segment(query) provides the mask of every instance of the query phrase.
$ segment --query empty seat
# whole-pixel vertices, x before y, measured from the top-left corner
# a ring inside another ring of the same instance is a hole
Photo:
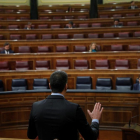
[[[132,88],[132,78],[127,77],[123,77],[121,78],[116,78],[116,90],[131,90]]]
[[[36,61],[36,70],[46,70],[50,69],[50,61],[46,60],[45,61],[39,60],[41,61]]]
[[[63,19],[62,18],[61,16],[56,16],[52,18],[55,20],[59,19]]]
[[[42,34],[42,39],[52,39],[52,34]]]
[[[77,39],[78,38],[84,38],[84,34],[75,34],[74,33],[73,38]]]
[[[120,32],[119,34],[118,32],[118,37],[124,38],[125,37],[129,37],[129,32]]]
[[[47,9],[49,10],[44,10],[41,12],[48,12],[46,13],[51,12],[53,11],[51,10]]]
[[[38,53],[45,53],[50,52],[50,47],[48,46],[38,46]]]
[[[48,25],[46,24],[42,24],[44,25],[38,25],[39,30],[40,29],[44,29],[48,28]]]
[[[87,16],[78,16],[78,19],[87,19]]]
[[[74,16],[65,16],[65,19],[74,19]]]
[[[46,20],[50,19],[50,17],[39,17],[40,20]]]
[[[16,61],[16,70],[29,70],[29,65],[28,61]]]
[[[111,45],[111,51],[123,51],[123,46],[120,44],[114,44],[116,45]]]
[[[33,86],[34,91],[35,90],[48,89],[49,88],[48,84],[48,80],[46,79],[34,79]]]
[[[129,51],[140,51],[140,45],[129,45],[128,48]]]
[[[134,32],[133,36],[136,37],[140,37],[140,31],[136,31],[138,32]]]
[[[20,9],[19,8],[18,12],[24,13],[28,11],[24,9]]]
[[[3,82],[4,81],[0,80],[0,91],[4,91],[4,87]]]
[[[8,28],[11,29],[18,29],[20,27],[17,25],[8,25]]]
[[[66,60],[56,60],[56,69],[69,69],[70,68],[69,65],[69,60],[65,59]]]
[[[56,52],[68,52],[68,46],[64,45],[58,45],[60,46],[56,46]]]
[[[104,33],[103,36],[103,38],[114,38],[114,33]]]
[[[16,17],[7,17],[7,20],[16,20]]]
[[[122,17],[122,14],[114,14],[113,16],[114,18],[118,18]]]
[[[30,53],[31,51],[30,52],[30,47],[28,46],[19,46],[18,48],[18,52],[21,53]]]
[[[108,60],[95,60],[95,69],[109,69],[109,67]]]
[[[127,22],[127,26],[137,26],[138,25],[137,21],[132,21],[134,22]]]
[[[58,34],[58,39],[68,39],[68,34]]]
[[[62,9],[56,9],[56,12],[66,12]]]
[[[87,50],[86,46],[81,45],[77,45],[75,46],[74,47],[74,51],[77,52],[83,52],[87,51]]]
[[[3,61],[1,62],[0,63],[0,71],[7,70],[9,70],[9,66],[7,61]]]
[[[4,36],[2,35],[0,35],[0,40],[3,40],[4,38]]]
[[[27,40],[33,40],[37,39],[37,38],[36,34],[27,34],[26,37]]]
[[[107,15],[101,15],[98,17],[103,18],[109,18],[109,16]]]
[[[101,27],[101,23],[92,23],[92,25],[90,26],[95,27]]]
[[[90,10],[88,9],[80,9],[80,11],[88,12]]]
[[[51,25],[51,28],[60,28],[60,25]]]
[[[88,24],[79,24],[79,27],[82,28],[87,28],[88,26]]]
[[[112,80],[109,78],[98,78],[96,82],[96,89],[99,90],[111,90],[112,88]]]
[[[20,20],[29,20],[31,18],[27,17],[20,17]]]
[[[21,35],[10,35],[10,39],[13,40],[20,40],[21,39]]]
[[[137,68],[140,69],[140,59],[138,59]]]
[[[16,91],[19,90],[17,91],[23,90],[27,90],[27,80],[25,79],[12,79],[12,91]]]
[[[97,33],[89,33],[88,36],[88,38],[99,38],[99,34]]]
[[[89,68],[88,64],[88,60],[75,60],[74,68],[77,69],[88,69]]]
[[[90,76],[78,76],[77,78],[76,85],[76,89],[92,89],[92,80]]]
[[[115,63],[115,69],[129,69],[129,61],[127,60],[116,60]]]
[[[126,17],[134,17],[136,15],[133,13],[129,13],[131,14],[126,14]]]
[[[5,13],[12,13],[16,11],[12,9],[7,9],[9,10],[5,10]]]
[[[104,10],[110,10],[114,8],[111,7],[104,7]]]
[[[116,6],[116,9],[124,9],[124,7],[122,6]]]

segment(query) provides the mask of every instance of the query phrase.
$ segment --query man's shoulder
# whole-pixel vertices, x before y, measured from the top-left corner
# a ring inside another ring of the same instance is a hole
[[[45,100],[46,99],[39,101],[33,103],[33,106],[37,106],[42,104]]]

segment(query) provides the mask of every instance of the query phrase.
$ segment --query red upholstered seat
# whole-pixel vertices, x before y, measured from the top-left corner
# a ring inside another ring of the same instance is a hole
[[[59,19],[63,19],[62,18],[61,16],[56,16],[52,18],[55,20]]]
[[[127,22],[127,26],[137,26],[138,25],[137,21],[132,21],[134,22]]]
[[[21,35],[10,35],[10,39],[13,40],[20,40],[21,39]]]
[[[88,9],[80,9],[80,11],[88,12],[90,10]]]
[[[7,9],[9,10],[5,10],[5,13],[12,13],[16,11],[12,9]]]
[[[56,12],[66,12],[62,9],[56,9]]]
[[[46,24],[41,24],[43,25],[38,25],[38,29],[47,29],[48,27],[48,25]]]
[[[129,13],[131,14],[126,14],[126,17],[135,17],[135,14],[133,13]]]
[[[129,61],[127,60],[116,60],[115,65],[115,69],[129,69]]]
[[[101,51],[101,47],[102,46],[98,45],[97,46],[98,51]]]
[[[88,24],[79,24],[79,27],[82,28],[87,28],[88,26]]]
[[[74,33],[73,38],[77,39],[75,38],[84,38],[84,34],[75,34]]]
[[[122,17],[122,14],[114,14],[113,16],[114,18],[118,18]]]
[[[44,61],[36,61],[36,70],[46,70],[50,69],[50,61],[46,60]]]
[[[138,59],[137,69],[140,69],[140,59]]]
[[[0,53],[3,49],[4,51],[4,47],[0,47]]]
[[[109,67],[108,60],[95,60],[95,69],[109,69]]]
[[[65,16],[65,19],[74,19],[74,16]]]
[[[42,34],[42,39],[52,39],[52,34]]]
[[[92,23],[92,27],[101,27],[101,23]]]
[[[28,61],[16,61],[16,70],[29,70],[29,65]]]
[[[104,7],[104,10],[110,10],[114,8],[111,7]]]
[[[140,45],[129,45],[128,48],[129,51],[140,51]]]
[[[18,52],[21,53],[31,53],[30,48],[29,46],[19,46],[18,50],[19,48]]]
[[[1,62],[0,63],[0,71],[7,70],[9,70],[9,66],[7,61],[3,61]]]
[[[62,60],[56,60],[56,69],[69,69],[70,68],[69,63],[70,62],[66,59]]]
[[[38,53],[45,53],[50,52],[50,47],[48,46],[38,46]]]
[[[58,34],[58,39],[68,39],[68,34]]]
[[[88,63],[88,61],[86,60],[75,60],[75,63],[74,68],[77,69],[88,69],[89,68]]]
[[[27,40],[33,40],[37,39],[37,38],[36,34],[27,34],[26,37]]]
[[[19,29],[19,26],[17,25],[9,25],[8,28],[11,29]]]
[[[20,17],[20,20],[29,20],[31,18],[27,17]]]
[[[121,44],[117,44],[115,45],[111,45],[111,51],[123,51],[123,46]]]
[[[52,10],[47,9],[49,10],[44,10],[41,12],[47,12],[45,13],[52,12]]]
[[[51,25],[51,28],[60,28],[60,27],[59,23],[58,25]]]
[[[87,50],[86,46],[82,45],[77,45],[75,46],[74,47],[74,51],[77,52],[83,52],[87,51]]]
[[[116,6],[116,9],[123,9],[125,7],[121,6]]]
[[[58,45],[60,46],[56,46],[56,52],[68,52],[68,46],[64,45]]]
[[[87,19],[87,16],[78,16],[78,19]]]
[[[41,17],[38,19],[43,20],[47,20],[51,18],[49,17]]]
[[[97,33],[89,33],[88,36],[88,38],[99,38],[99,34]]]
[[[140,31],[136,31],[138,32],[134,32],[133,36],[136,37],[140,37]]]
[[[26,13],[27,11],[28,10],[22,9],[20,9],[16,12]]]
[[[0,35],[0,40],[3,40],[4,38],[4,36],[2,35]]]
[[[114,33],[104,33],[103,36],[103,38],[114,38]]]
[[[122,32],[118,33],[118,36],[122,38],[129,37],[129,32]]]
[[[7,17],[7,20],[16,20],[16,17]]]
[[[1,17],[0,16],[0,20],[3,20],[5,18]]]
[[[101,15],[98,17],[103,18],[109,18],[109,16],[107,15]]]

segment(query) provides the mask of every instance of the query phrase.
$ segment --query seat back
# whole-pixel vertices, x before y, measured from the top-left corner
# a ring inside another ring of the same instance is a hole
[[[133,36],[136,37],[140,37],[140,31],[136,31],[138,32],[134,32]]]
[[[116,90],[131,90],[132,88],[132,78],[128,77],[124,77],[120,78],[117,78],[116,81]]]
[[[56,46],[56,52],[68,52],[68,46],[64,45],[58,45],[60,46]]]
[[[109,67],[108,60],[95,60],[95,69],[109,69]]]
[[[30,48],[29,46],[19,46],[18,50],[19,48],[18,52],[21,53],[31,53]]]
[[[51,28],[60,28],[60,25],[51,25]]]
[[[112,88],[112,80],[109,78],[98,78],[96,82],[96,89],[99,90],[111,90]]]
[[[92,27],[101,27],[101,23],[92,23]]]
[[[4,38],[4,36],[2,35],[0,35],[0,40],[3,40]]]
[[[58,34],[58,39],[68,39],[68,34]]]
[[[44,61],[36,61],[36,70],[46,70],[50,69],[50,61],[46,60]]]
[[[122,14],[114,14],[113,16],[114,18],[118,18],[122,17]]]
[[[69,64],[69,60],[65,59],[66,60],[56,60],[56,69],[69,69],[70,68]]]
[[[12,91],[15,91],[20,90],[18,91],[23,90],[27,90],[27,80],[25,79],[12,79]]]
[[[42,24],[44,25],[38,25],[38,29],[47,29],[48,27],[48,25],[46,24]]]
[[[0,91],[4,91],[4,85],[2,80],[0,80]]]
[[[52,39],[52,34],[42,34],[42,39]]]
[[[77,69],[88,69],[89,68],[88,64],[88,60],[75,60],[75,63],[74,68]]]
[[[140,69],[140,59],[138,59],[137,68]]]
[[[99,38],[99,34],[97,33],[89,33],[88,36],[88,38]]]
[[[73,38],[77,39],[78,38],[84,38],[84,34],[75,34],[74,33]]]
[[[9,70],[9,66],[7,61],[3,61],[1,62],[0,63],[0,71],[7,70]]]
[[[9,24],[8,29],[19,29],[19,26],[17,25],[10,25]]]
[[[140,51],[140,45],[129,45],[128,48],[129,51]]]
[[[87,50],[86,46],[81,45],[77,45],[75,46],[74,47],[74,51],[77,52],[83,52],[87,51]]]
[[[16,70],[29,70],[29,65],[28,61],[16,61]]]
[[[87,28],[88,26],[88,24],[86,23],[84,24],[79,24],[79,27],[82,28]]]
[[[34,91],[35,90],[48,89],[49,88],[48,84],[48,80],[46,79],[34,79],[33,86]]]
[[[38,46],[38,53],[45,53],[50,52],[50,47],[48,46]]]
[[[129,32],[121,32],[117,34],[119,35],[118,36],[122,38],[127,37],[129,37]]]
[[[132,21],[134,22],[127,22],[127,26],[137,26],[138,25],[137,21]]]
[[[123,51],[123,46],[120,44],[114,44],[116,45],[111,45],[111,51]]]
[[[104,33],[103,36],[105,38],[114,38],[114,33]]]
[[[21,35],[10,35],[10,39],[13,40],[20,40],[21,39]]]
[[[116,60],[115,65],[115,69],[129,69],[129,61],[127,60]]]
[[[92,89],[92,80],[90,76],[79,76],[78,78],[77,76],[76,89]]]
[[[26,37],[27,40],[33,40],[37,39],[37,35],[35,34],[27,34]]]

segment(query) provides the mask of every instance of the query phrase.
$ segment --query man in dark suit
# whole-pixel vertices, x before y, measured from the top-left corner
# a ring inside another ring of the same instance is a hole
[[[101,116],[103,109],[100,103],[96,103],[92,112],[88,110],[87,110],[92,120],[91,126],[89,125],[83,112],[81,108],[78,104],[67,101],[64,96],[65,96],[67,88],[67,75],[65,72],[61,71],[56,71],[51,75],[50,79],[50,83],[49,85],[52,91],[51,95],[50,95],[45,99],[44,100],[33,103],[32,107],[29,121],[29,125],[27,134],[29,139],[34,139],[38,136],[39,140],[52,140],[56,139],[63,140],[78,140],[79,136],[79,132],[80,132],[84,139],[87,140],[96,140],[98,136],[99,132],[99,120]]]
[[[120,20],[118,19],[114,19],[114,27],[121,27],[122,25],[121,23],[120,25]]]
[[[139,8],[135,5],[135,1],[131,1],[131,6],[127,9],[137,9]]]
[[[138,82],[133,85],[133,90],[137,90],[140,91],[140,74],[138,78],[139,82]]]
[[[29,30],[33,29],[32,24],[31,22],[28,22],[28,25],[23,29]]]
[[[69,24],[65,27],[68,28],[75,28],[73,24],[73,21],[69,21]]]
[[[15,53],[10,49],[10,45],[7,41],[4,45],[4,50],[1,51],[2,54],[6,54]]]

